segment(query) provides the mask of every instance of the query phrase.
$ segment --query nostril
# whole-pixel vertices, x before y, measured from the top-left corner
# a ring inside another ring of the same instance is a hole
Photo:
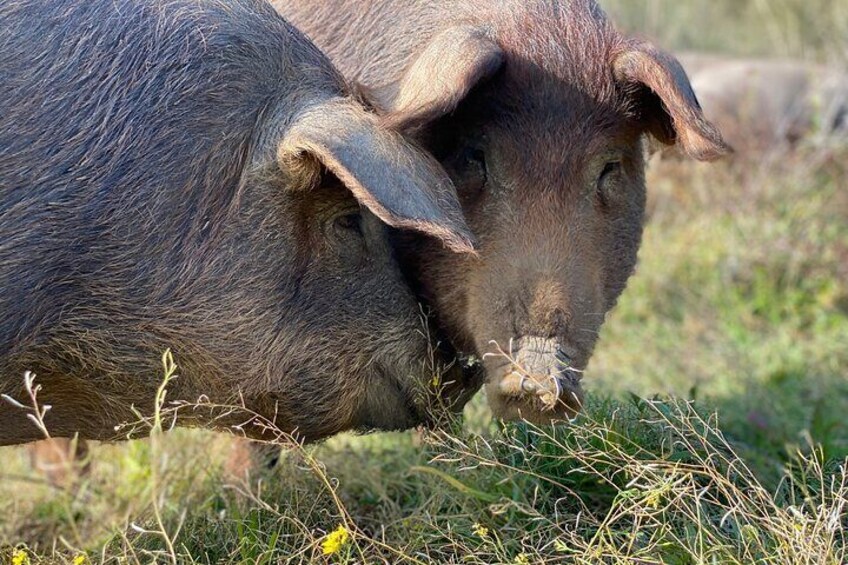
[[[558,362],[562,364],[567,367],[569,367],[574,363],[574,358],[567,353],[562,345],[557,345],[555,353]]]

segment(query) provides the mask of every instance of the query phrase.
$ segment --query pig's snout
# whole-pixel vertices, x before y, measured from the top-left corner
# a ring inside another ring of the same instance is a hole
[[[501,350],[487,356],[491,376],[487,384],[487,390],[494,413],[505,420],[523,419],[539,424],[548,424],[553,421],[573,418],[581,409],[584,397],[580,382],[582,372],[573,366],[573,358],[556,339],[526,336],[511,343],[510,351]]]

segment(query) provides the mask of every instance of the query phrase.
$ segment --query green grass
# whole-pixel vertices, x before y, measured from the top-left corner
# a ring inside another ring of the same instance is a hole
[[[848,323],[846,303],[848,296],[848,197],[845,193],[845,172],[828,155],[807,154],[764,165],[761,170],[750,171],[751,164],[714,167],[662,164],[652,170],[654,199],[637,275],[604,330],[601,347],[591,367],[594,381],[601,388],[624,389],[646,395],[659,391],[698,398],[721,413],[723,429],[751,444],[758,452],[778,457],[801,441],[800,432],[807,429],[823,447],[827,456],[844,457],[848,451],[848,424],[840,416],[848,407]]]
[[[92,472],[74,488],[54,490],[30,469],[23,448],[4,449],[0,504],[0,552],[22,551],[31,562],[69,561],[83,554],[92,562],[297,563],[319,562],[590,563],[844,563],[848,557],[843,530],[848,524],[848,424],[848,204],[846,155],[803,151],[771,163],[706,165],[672,162],[652,163],[650,215],[637,274],[604,329],[601,344],[585,376],[591,404],[574,425],[554,430],[491,423],[482,397],[467,407],[465,421],[448,432],[344,435],[317,446],[288,445],[277,468],[244,480],[227,473],[226,462],[238,439],[196,430],[154,431],[153,440],[94,446]],[[329,559],[321,554],[326,534],[343,526],[351,539]]]
[[[757,56],[788,56],[845,62],[848,57],[848,3],[828,0],[600,0],[601,4],[622,28],[657,40],[668,49],[691,50]]]
[[[72,487],[57,490],[31,469],[24,448],[0,449],[0,561],[41,562],[179,563],[431,563],[845,563],[848,559],[844,530],[848,525],[848,206],[848,151],[804,150],[765,162],[702,164],[653,161],[649,171],[649,218],[637,273],[604,328],[601,342],[584,379],[591,397],[586,412],[573,425],[554,430],[492,423],[483,398],[477,397],[451,432],[342,435],[315,447],[287,446],[276,469],[241,478],[227,471],[227,460],[239,439],[197,430],[154,431],[152,440],[93,446],[91,473]],[[693,0],[637,2],[604,2],[626,27],[645,30],[673,47],[714,47],[738,53],[785,53],[823,58],[839,50],[822,39],[848,25],[841,2]],[[330,557],[322,556],[322,542],[341,525],[350,533],[349,541]],[[762,17],[768,33],[748,33]]]

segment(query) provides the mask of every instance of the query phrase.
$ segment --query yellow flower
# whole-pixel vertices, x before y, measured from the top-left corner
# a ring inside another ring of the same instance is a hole
[[[662,498],[662,492],[654,491],[649,493],[645,500],[646,505],[653,509],[658,509]]]
[[[74,557],[74,558],[72,562],[72,565],[83,565],[86,563],[87,559],[85,554],[79,554]]]
[[[514,563],[517,565],[529,565],[530,563],[529,557],[524,553],[521,553],[516,556]]]
[[[439,388],[441,384],[441,380],[439,375],[438,374],[434,374],[430,382],[432,388]]]
[[[30,565],[30,560],[26,552],[22,549],[18,549],[13,552],[11,564],[14,565]]]
[[[489,529],[485,527],[478,523],[473,524],[473,529],[475,534],[482,538],[486,538],[489,533]]]
[[[350,537],[349,531],[342,525],[341,525],[328,535],[322,543],[322,551],[324,555],[332,555],[340,551],[342,547],[346,545]]]

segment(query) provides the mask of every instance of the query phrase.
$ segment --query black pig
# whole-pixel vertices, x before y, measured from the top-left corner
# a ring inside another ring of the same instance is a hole
[[[474,251],[452,184],[438,164],[387,129],[361,104],[321,52],[261,0],[166,0],[4,0],[0,10],[0,393],[22,399],[24,371],[36,372],[41,401],[52,406],[45,421],[54,436],[113,439],[116,424],[150,413],[161,377],[160,354],[167,348],[174,350],[181,373],[169,386],[169,399],[193,400],[204,394],[215,403],[242,403],[280,428],[311,441],[350,428],[404,428],[424,420],[426,401],[417,391],[432,379],[428,338],[421,328],[418,304],[395,263],[386,236],[386,225],[423,232],[457,253]],[[0,403],[0,445],[38,440],[42,433],[13,405]],[[224,426],[235,421],[199,410],[186,412],[185,424]]]

